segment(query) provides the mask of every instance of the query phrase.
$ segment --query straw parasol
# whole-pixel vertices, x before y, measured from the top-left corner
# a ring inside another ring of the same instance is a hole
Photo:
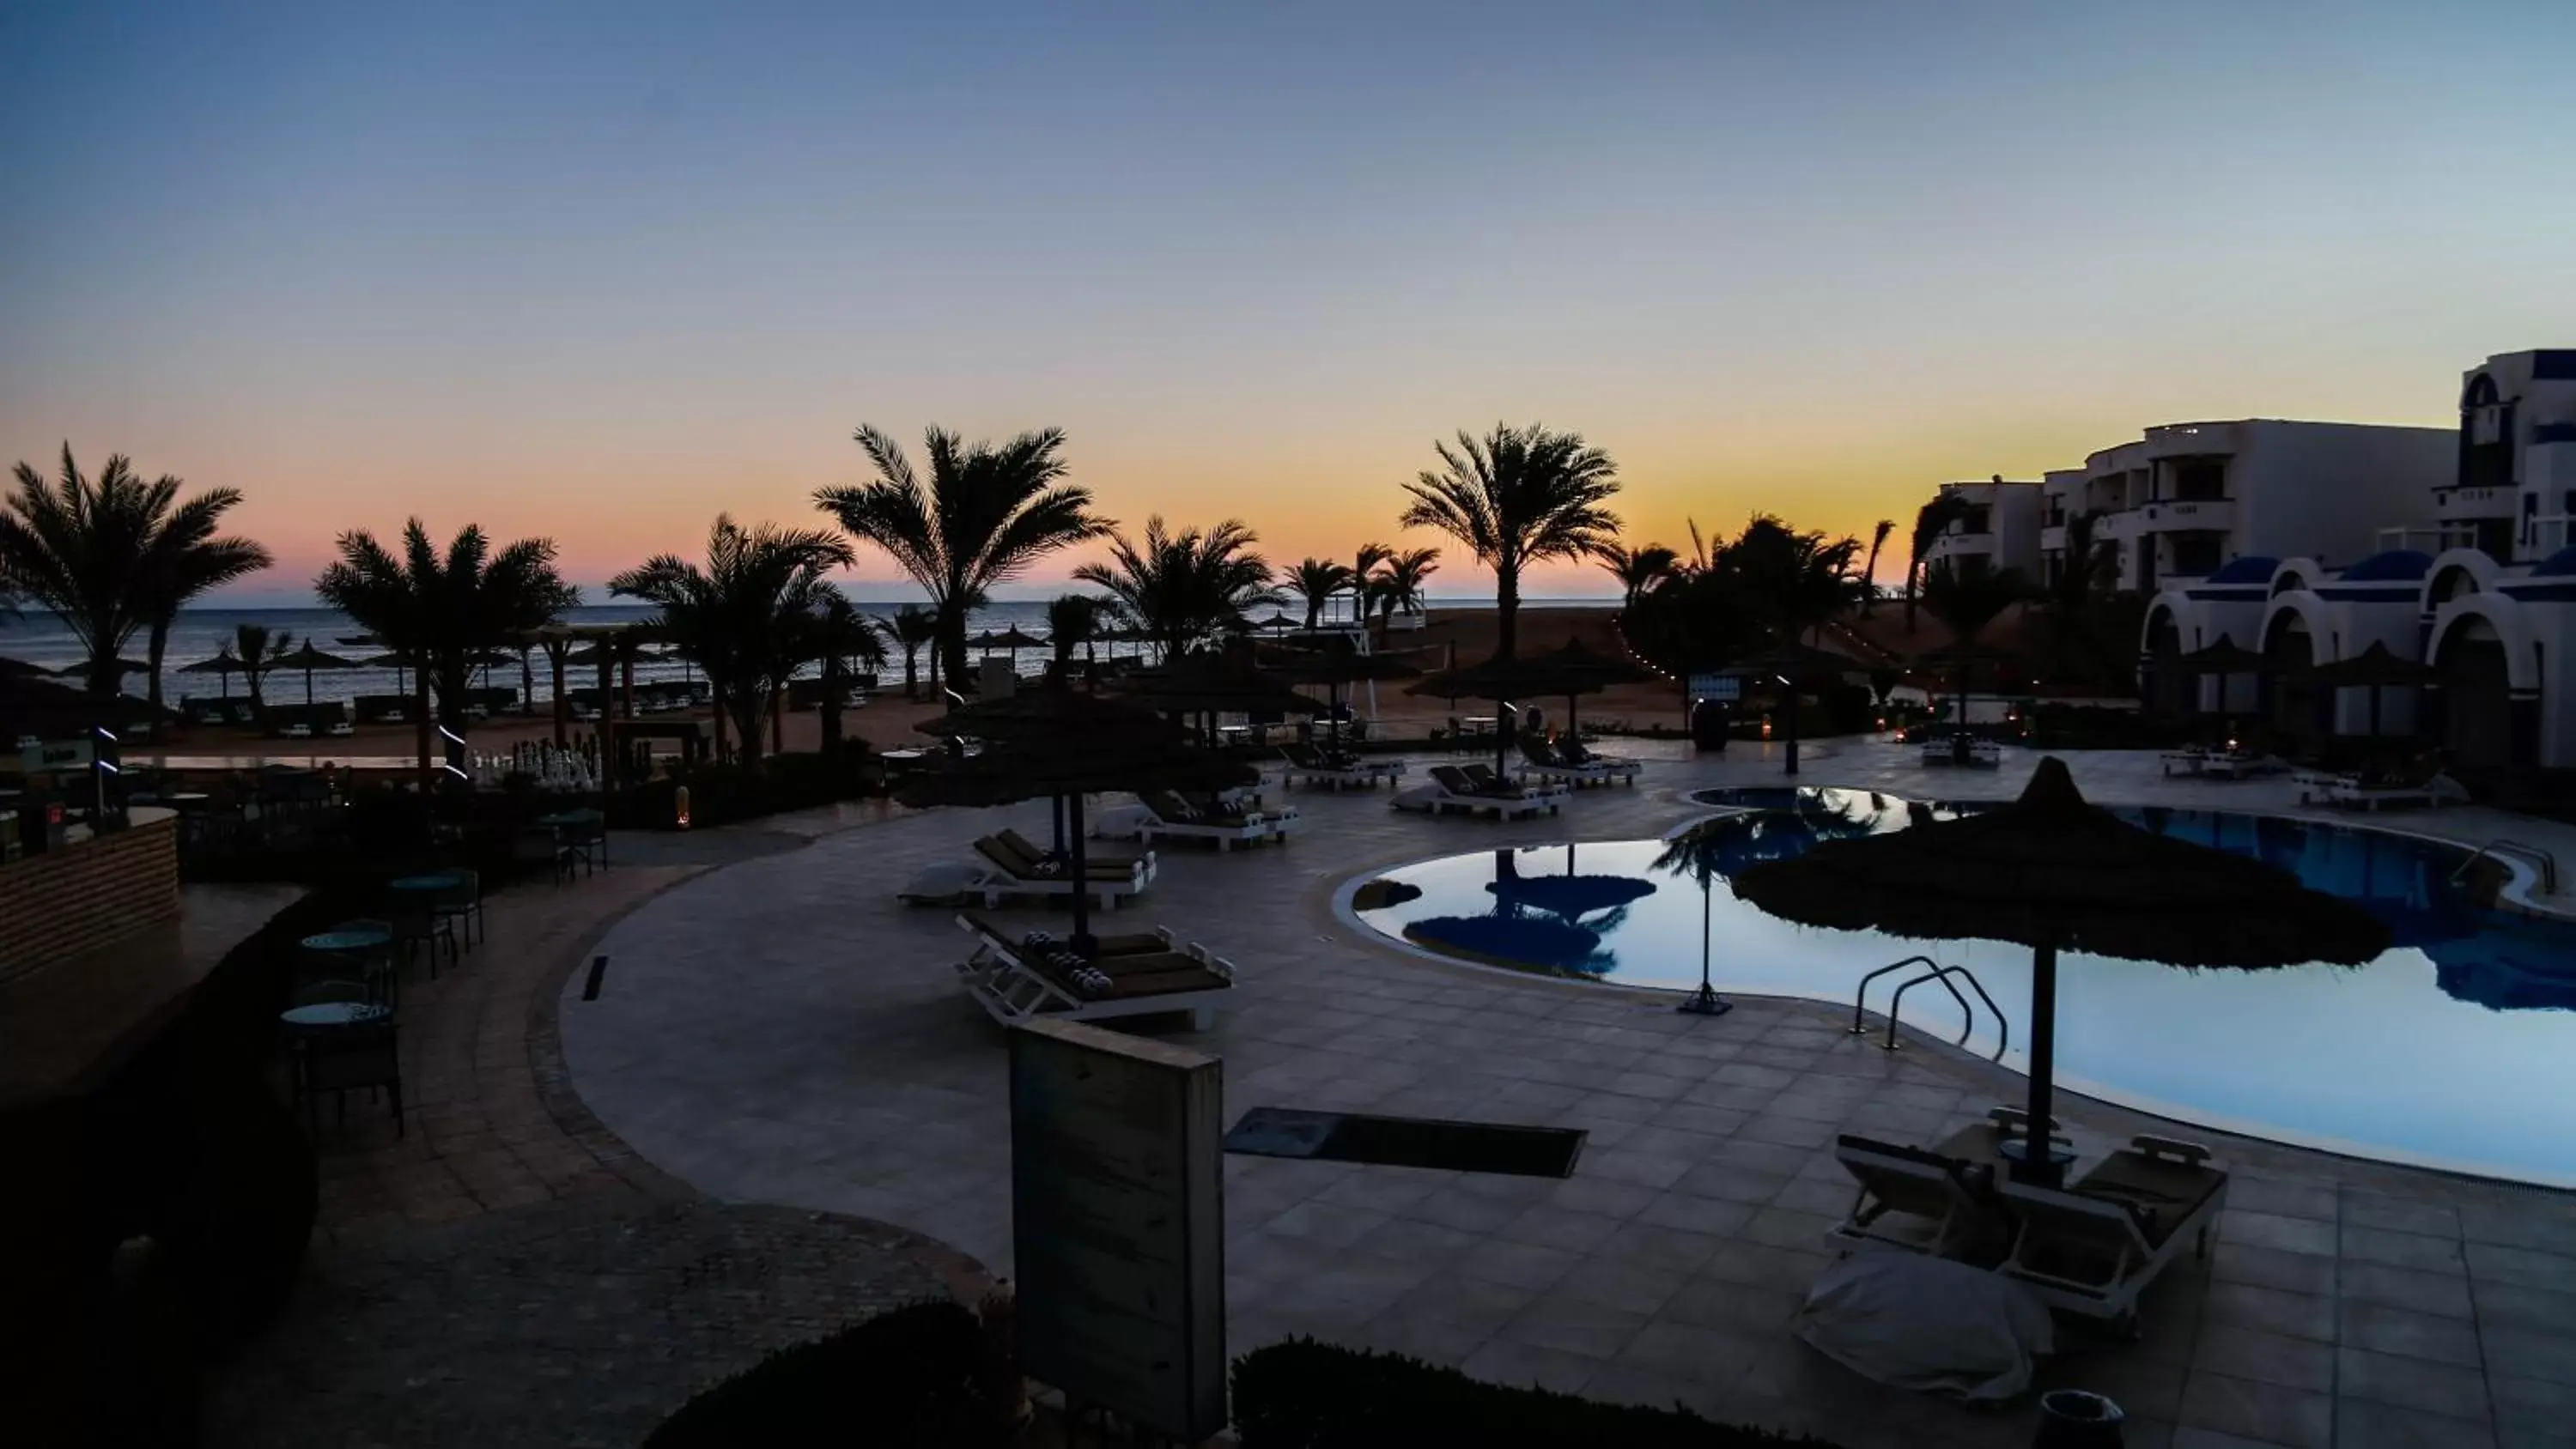
[[[270,667],[274,669],[300,669],[304,672],[306,688],[306,706],[309,710],[314,704],[312,675],[317,670],[342,670],[362,667],[358,662],[318,650],[309,639],[298,649],[274,661]]]
[[[1513,737],[1513,700],[1597,692],[1607,686],[1599,680],[1567,674],[1541,659],[1496,658],[1478,664],[1432,672],[1407,688],[1407,694],[1492,700],[1498,704],[1496,737],[1497,773],[1507,773],[1510,768],[1507,752]]]
[[[1025,649],[1047,648],[1047,641],[1030,635],[1014,625],[1004,631],[980,633],[966,640],[967,645],[979,647],[989,653],[995,650],[1004,650],[1014,654]]]
[[[1117,682],[1118,698],[1155,711],[1178,714],[1312,715],[1320,708],[1316,701],[1295,691],[1287,677],[1257,664],[1248,649],[1236,648],[1218,652],[1192,654],[1154,668],[1135,671]]]
[[[1632,876],[1598,873],[1579,873],[1575,868],[1576,845],[1570,842],[1563,846],[1567,860],[1564,873],[1521,875],[1516,851],[1508,848],[1496,850],[1496,878],[1485,888],[1499,900],[1556,915],[1571,924],[1580,924],[1580,916],[1619,910],[1658,890],[1653,882]]]
[[[2015,1153],[2021,1175],[2053,1181],[2058,1170],[2043,1146],[2051,1114],[2057,954],[2062,950],[2196,967],[2261,968],[2308,962],[2361,963],[2388,949],[2388,927],[2357,905],[2309,890],[2280,868],[2141,830],[2084,801],[2061,761],[2044,758],[2018,801],[1991,811],[1885,834],[1821,843],[1799,858],[1752,866],[1731,878],[1735,895],[1771,914],[1802,924],[1930,939],[1978,938],[2027,945],[2033,949],[2028,1137]]]
[[[2305,673],[2307,682],[2321,688],[2365,687],[2369,692],[2369,733],[2374,736],[2381,734],[2382,690],[2393,687],[2419,687],[2439,682],[2440,676],[2436,669],[2391,653],[2384,642],[2375,642],[2357,656],[2313,667]]]
[[[1630,661],[1595,651],[1576,639],[1569,639],[1563,646],[1540,656],[1540,660],[1568,679],[1592,682],[1596,690],[1616,685],[1645,682],[1653,677],[1648,671]],[[1566,733],[1573,736],[1577,732],[1576,691],[1565,694],[1567,705]]]
[[[2262,656],[2235,644],[2230,635],[2222,634],[2216,641],[2197,650],[2177,656],[2177,661],[2186,668],[2196,673],[2231,674],[2259,672],[2263,667]]]
[[[229,680],[234,673],[249,673],[249,667],[232,653],[229,646],[224,646],[215,656],[178,667],[175,672],[182,674],[214,674],[219,676],[220,695],[224,700],[229,700]]]
[[[1396,654],[1362,651],[1347,635],[1324,635],[1309,644],[1277,648],[1262,657],[1263,666],[1283,681],[1302,686],[1324,685],[1328,692],[1328,715],[1333,745],[1340,744],[1341,687],[1352,684],[1387,682],[1420,677],[1423,669]]]
[[[1258,774],[1246,766],[1180,746],[1172,725],[1147,708],[1072,690],[1056,676],[1003,699],[971,704],[915,726],[924,734],[982,739],[988,747],[974,757],[955,756],[901,783],[895,794],[906,805],[992,806],[1045,797],[1058,801],[1069,817],[1065,837],[1069,880],[1082,881],[1088,872],[1082,800],[1096,790],[1225,789]],[[1088,891],[1072,892],[1072,947],[1090,952]]]

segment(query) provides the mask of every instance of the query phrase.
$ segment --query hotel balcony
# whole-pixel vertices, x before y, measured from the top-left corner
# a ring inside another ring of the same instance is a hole
[[[2132,511],[2139,518],[2138,531],[2148,533],[2196,531],[2229,531],[2235,526],[2235,499],[2221,499],[2190,501],[2162,500]]]
[[[2149,461],[2178,457],[2233,454],[2238,448],[2235,426],[2229,422],[2166,425],[2148,428],[2143,436],[2145,456]]]

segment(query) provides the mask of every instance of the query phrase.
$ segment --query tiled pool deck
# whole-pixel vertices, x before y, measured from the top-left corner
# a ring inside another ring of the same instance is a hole
[[[1206,1034],[1174,1034],[1226,1060],[1226,1116],[1267,1103],[1578,1126],[1592,1133],[1576,1175],[1561,1181],[1241,1158],[1227,1160],[1229,1330],[1234,1352],[1293,1332],[1408,1351],[1486,1377],[1696,1408],[1720,1418],[1807,1429],[1850,1445],[2026,1445],[2031,1411],[1974,1411],[1874,1387],[1798,1344],[1784,1329],[1851,1191],[1829,1148],[1837,1130],[1925,1141],[2019,1094],[2018,1077],[1936,1047],[1890,1055],[1847,1034],[1831,1006],[1750,996],[1715,1021],[1674,1014],[1672,995],[1552,982],[1422,960],[1335,919],[1332,889],[1356,873],[1449,850],[1660,834],[1700,813],[1682,793],[1715,785],[1782,782],[1778,762],[1735,753],[1723,762],[1657,759],[1639,789],[1584,793],[1557,819],[1508,825],[1396,814],[1384,795],[1296,794],[1304,832],[1290,848],[1218,856],[1175,847],[1131,919],[1206,942],[1242,968],[1238,999]],[[1043,809],[903,817],[704,874],[649,900],[607,934],[607,991],[559,1008],[570,1083],[606,1127],[658,1168],[717,1198],[833,1210],[911,1227],[1010,1271],[1005,1061],[999,1031],[959,993],[949,968],[969,945],[946,911],[899,906],[894,888],[1001,822],[1042,830]],[[2141,1342],[2069,1343],[2043,1380],[2106,1391],[2132,1413],[2131,1446],[2576,1443],[2576,1195],[2499,1186],[2185,1129],[2217,1145],[2235,1180],[2212,1262],[2171,1272],[2148,1298]],[[2079,783],[2099,801],[2297,812],[2286,783],[2165,780],[2152,755],[2069,754]],[[1799,781],[1968,798],[2015,792],[2035,757],[2014,753],[2000,772],[1925,771],[1892,746],[1840,741],[1812,755]],[[2507,833],[2576,856],[2576,830],[2465,808],[2377,821],[2476,842]],[[2060,1114],[2088,1152],[2151,1124],[2122,1110],[2076,1098]]]

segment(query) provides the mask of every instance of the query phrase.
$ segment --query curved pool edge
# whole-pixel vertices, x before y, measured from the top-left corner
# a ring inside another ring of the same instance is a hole
[[[2140,1114],[2183,1127],[2370,1164],[2384,1165],[2510,1188],[2576,1192],[2576,1173],[2527,1172],[2396,1147],[2382,1147],[2194,1108],[2148,1094],[2116,1088],[2087,1077],[2058,1074],[2056,1089],[2097,1105]],[[1648,998],[1680,999],[1690,989],[1556,974],[1481,961],[1433,949],[1368,923],[1350,902],[1369,881],[1478,852],[1452,849],[1381,864],[1345,878],[1334,887],[1330,901],[1334,917],[1371,944],[1435,966],[1567,991],[1608,991]],[[2509,874],[2495,897],[2494,908],[2545,920],[2576,921],[2576,909],[2538,899],[2539,869],[2519,856],[2496,853]],[[2482,844],[2431,830],[2399,828],[2323,813],[2235,810],[2228,813],[2335,827],[2476,852]],[[1671,791],[1668,798],[1696,812],[1653,837],[1667,841],[1711,819],[1758,812],[1764,807],[1725,804],[1699,799],[1704,788]],[[1908,1045],[1932,1048],[1957,1064],[2001,1070],[2026,1081],[2025,1068],[1901,1024]],[[1727,995],[1759,1000],[1796,1002],[1833,1010],[1844,1004],[1837,996],[1739,987],[1727,987]],[[1610,839],[1569,836],[1552,842],[1515,842],[1516,850],[1613,843]],[[2128,802],[2107,800],[2095,802],[2111,808],[2150,808]],[[1797,788],[1872,789],[1866,786],[1801,784]]]

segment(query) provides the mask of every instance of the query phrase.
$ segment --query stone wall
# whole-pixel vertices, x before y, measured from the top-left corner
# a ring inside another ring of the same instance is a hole
[[[0,866],[0,983],[174,921],[179,912],[175,819],[168,812],[136,809],[132,828]]]

